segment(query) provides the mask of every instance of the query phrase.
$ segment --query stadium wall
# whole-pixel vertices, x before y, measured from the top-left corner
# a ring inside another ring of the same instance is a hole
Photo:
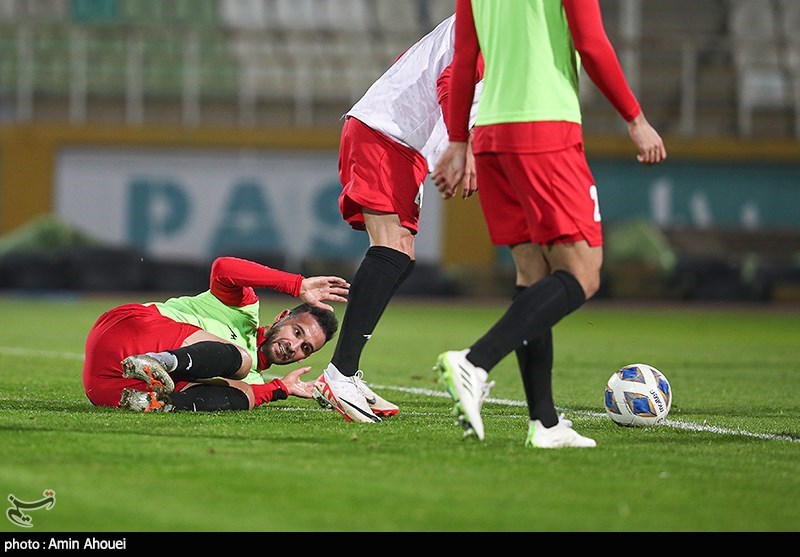
[[[9,233],[43,215],[54,215],[108,242],[122,245],[133,244],[159,257],[207,258],[232,246],[242,251],[261,249],[292,252],[289,258],[361,258],[367,238],[352,233],[340,217],[336,200],[340,188],[337,174],[338,129],[264,129],[214,128],[182,129],[174,126],[121,127],[41,124],[0,126],[0,232]],[[483,235],[463,232],[463,228],[449,221],[475,222],[477,201],[444,210],[431,185],[425,200],[417,251],[419,259],[439,262],[444,257],[491,263],[494,252]],[[214,221],[259,220],[258,227],[238,233]],[[462,228],[459,239],[451,244],[441,231]],[[190,205],[193,214],[175,212],[181,204]],[[228,234],[227,246],[218,237]],[[296,227],[297,222],[308,222],[310,226]]]
[[[298,244],[298,229],[302,246],[292,257],[359,258],[365,245],[363,235],[352,234],[338,216],[336,163],[339,129],[274,129],[142,127],[31,124],[0,126],[0,231],[7,234],[42,215],[54,214],[107,240],[124,245],[132,243],[148,252],[167,257],[208,256],[235,248],[254,249],[268,237],[276,249],[285,251]],[[587,137],[587,150],[600,187],[603,218],[609,224],[635,218],[651,220],[662,226],[782,227],[800,229],[793,207],[800,205],[800,148],[795,141],[667,140],[670,155],[666,164],[650,168],[637,165],[628,137]],[[498,253],[489,243],[477,200],[441,202],[431,185],[425,200],[420,238],[421,257],[470,274],[476,268],[493,269],[498,263]],[[185,211],[188,204],[195,210],[193,229]],[[297,227],[297,222],[311,222],[310,226]]]

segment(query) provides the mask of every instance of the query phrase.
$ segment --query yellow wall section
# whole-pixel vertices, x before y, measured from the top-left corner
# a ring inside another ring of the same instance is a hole
[[[52,205],[52,184],[54,160],[54,146],[52,140],[29,127],[3,128],[0,139],[0,223],[2,232],[10,231],[37,216],[50,213]]]
[[[489,235],[481,211],[480,203],[477,194],[466,200],[461,199],[460,192],[457,196],[444,202],[444,219],[442,231],[444,242],[442,248],[442,261],[452,265],[468,265],[479,263],[493,266],[496,253],[489,239]]]

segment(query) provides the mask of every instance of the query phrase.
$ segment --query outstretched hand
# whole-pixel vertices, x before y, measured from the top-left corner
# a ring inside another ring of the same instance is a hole
[[[314,382],[301,381],[300,377],[311,370],[311,366],[307,366],[288,372],[281,380],[287,388],[290,395],[296,396],[302,398],[311,398],[314,384]]]
[[[333,308],[323,301],[346,302],[349,291],[350,284],[344,279],[336,276],[317,276],[313,277],[304,278],[301,284],[299,298],[310,305],[322,309],[333,311]]]

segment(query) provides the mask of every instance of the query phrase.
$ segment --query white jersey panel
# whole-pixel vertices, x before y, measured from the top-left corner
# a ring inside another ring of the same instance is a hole
[[[433,168],[442,150],[447,146],[448,136],[438,99],[437,80],[453,59],[454,29],[455,15],[446,19],[406,51],[367,91],[346,115],[355,117],[370,127],[421,153],[428,162],[429,168]],[[471,117],[472,125],[480,89],[479,85],[476,90]]]

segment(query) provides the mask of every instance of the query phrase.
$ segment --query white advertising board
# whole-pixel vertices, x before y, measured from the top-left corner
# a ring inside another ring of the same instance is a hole
[[[182,260],[204,260],[227,253],[258,252],[284,254],[291,262],[311,257],[360,260],[368,244],[366,233],[354,231],[342,220],[338,207],[339,184],[336,152],[199,150],[69,147],[58,153],[54,196],[55,212],[59,218],[112,245],[139,247],[152,256]],[[441,200],[430,180],[426,187],[416,253],[418,260],[436,262],[440,259]]]

